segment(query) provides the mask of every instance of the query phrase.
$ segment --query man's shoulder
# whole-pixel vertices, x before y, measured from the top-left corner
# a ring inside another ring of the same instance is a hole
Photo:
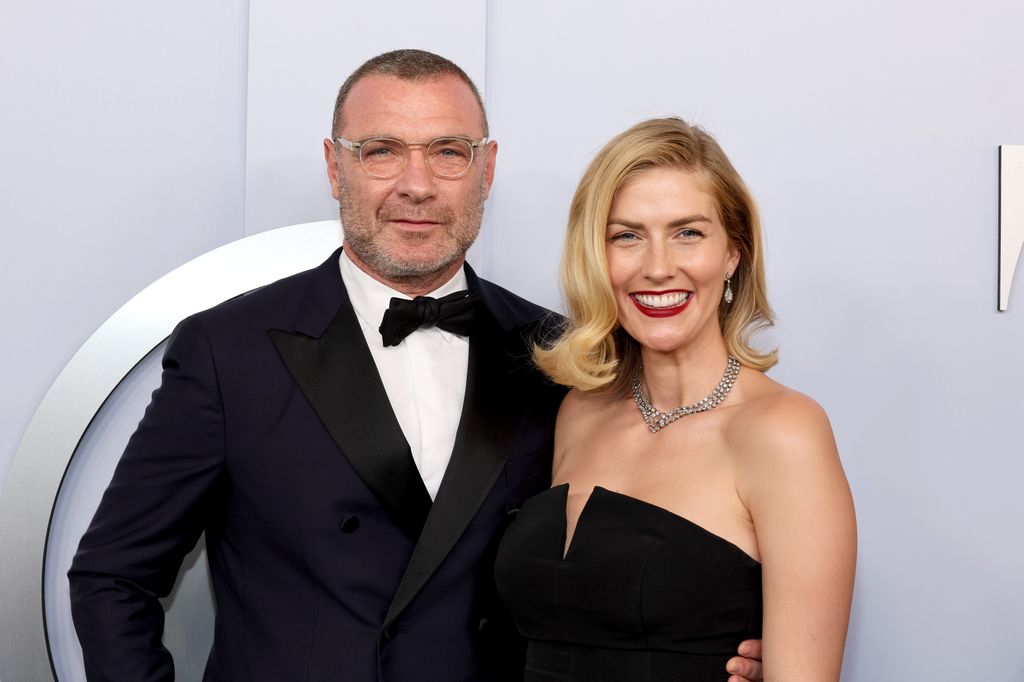
[[[330,258],[324,264],[283,278],[240,295],[191,316],[208,328],[243,330],[257,327],[261,332],[271,328],[291,329],[295,326],[297,317],[305,306],[315,304],[338,307],[345,295],[339,272],[330,272]]]
[[[488,309],[507,331],[527,329],[533,332],[543,333],[560,328],[565,319],[559,314],[524,298],[506,288],[479,277],[479,293]]]

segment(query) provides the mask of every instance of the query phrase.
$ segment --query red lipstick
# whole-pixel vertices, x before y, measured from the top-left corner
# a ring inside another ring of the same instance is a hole
[[[674,316],[682,312],[689,304],[693,299],[693,294],[684,290],[671,290],[667,291],[641,291],[630,293],[630,299],[640,312],[647,316],[655,318],[662,318]],[[670,307],[651,307],[643,305],[637,298],[637,296],[659,296],[673,293],[681,293],[688,294],[684,301],[678,305]]]

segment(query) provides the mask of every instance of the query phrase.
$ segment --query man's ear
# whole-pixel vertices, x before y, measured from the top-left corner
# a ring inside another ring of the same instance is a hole
[[[335,145],[332,140],[325,138],[323,142],[324,148],[324,154],[327,173],[332,189],[332,195],[335,200],[339,200],[339,192],[340,172],[335,152]]]
[[[490,188],[493,183],[498,145],[496,141],[489,141],[484,149],[485,159],[484,180],[485,184],[484,195],[485,199],[489,194]]]

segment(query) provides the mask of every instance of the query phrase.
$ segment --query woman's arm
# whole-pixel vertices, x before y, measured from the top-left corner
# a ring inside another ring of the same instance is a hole
[[[766,682],[823,681],[839,680],[851,602],[856,560],[856,526],[852,499],[827,417],[821,408],[806,396],[788,391],[773,398],[769,407],[754,420],[737,487],[752,516],[763,568],[764,615],[763,630],[763,669]]]

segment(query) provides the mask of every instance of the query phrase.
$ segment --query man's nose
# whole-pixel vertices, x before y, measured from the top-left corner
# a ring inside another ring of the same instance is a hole
[[[422,148],[414,148],[407,151],[408,155],[405,167],[396,180],[396,190],[401,194],[418,203],[427,200],[436,193],[436,184],[437,180],[431,171],[426,159],[426,150]]]

